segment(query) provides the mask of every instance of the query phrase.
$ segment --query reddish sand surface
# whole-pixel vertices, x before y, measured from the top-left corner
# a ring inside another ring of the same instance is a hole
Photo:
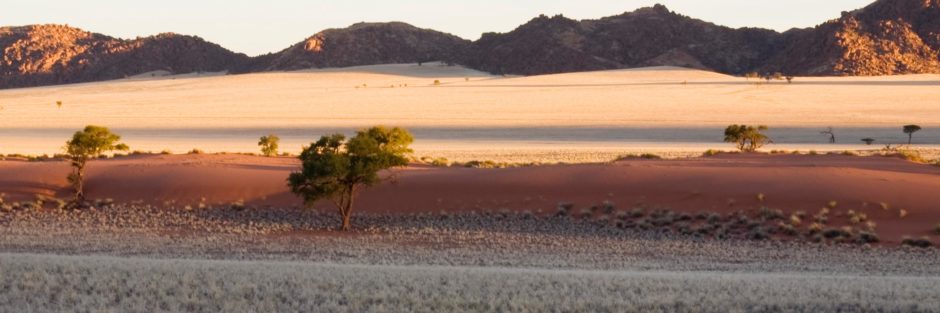
[[[620,210],[637,206],[692,212],[728,212],[740,210],[754,210],[763,205],[790,213],[801,209],[812,216],[831,201],[839,203],[831,215],[837,218],[849,210],[866,213],[877,225],[878,234],[887,242],[898,242],[904,235],[919,236],[930,235],[934,226],[940,223],[940,168],[908,162],[897,158],[830,155],[809,155],[723,154],[718,156],[679,160],[627,160],[609,164],[560,165],[501,169],[444,168],[416,165],[396,171],[394,181],[365,190],[357,199],[356,208],[359,212],[386,213],[523,210],[546,214],[553,213],[558,202],[573,202],[577,210],[606,201],[613,201]],[[92,161],[88,169],[87,192],[90,198],[111,198],[117,201],[142,201],[155,204],[194,205],[205,199],[206,204],[225,204],[241,200],[253,206],[299,206],[303,203],[286,188],[286,176],[299,166],[295,158],[267,158],[254,156],[224,155],[151,155]],[[0,160],[0,189],[8,201],[33,200],[35,193],[68,197],[69,191],[65,177],[69,170],[66,162],[33,162]],[[766,195],[763,204],[758,200],[758,194]],[[317,206],[329,210],[328,202]],[[901,217],[902,208],[908,215]]]

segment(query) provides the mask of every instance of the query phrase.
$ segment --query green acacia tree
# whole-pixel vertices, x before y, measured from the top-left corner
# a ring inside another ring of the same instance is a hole
[[[110,132],[108,128],[100,126],[88,125],[81,131],[74,133],[72,139],[66,142],[65,150],[72,167],[72,171],[68,176],[68,181],[72,184],[75,194],[74,203],[78,204],[85,200],[84,189],[84,184],[85,168],[89,160],[100,156],[105,153],[112,151],[126,151],[130,148],[125,144],[119,142],[121,138],[119,135]]]
[[[907,125],[903,126],[903,132],[909,136],[909,140],[908,145],[912,145],[912,137],[914,133],[919,131],[922,130],[921,126],[912,124],[913,125]]]
[[[753,126],[732,124],[727,127],[724,132],[724,142],[734,143],[738,149],[744,152],[753,152],[767,144],[772,143],[772,140],[762,132],[769,129],[766,125]]]
[[[280,139],[277,135],[270,134],[269,135],[260,137],[258,145],[261,149],[262,155],[270,157],[277,156],[279,147],[279,143]]]
[[[323,135],[319,140],[304,148],[299,157],[302,163],[301,171],[289,174],[288,184],[292,192],[302,197],[307,207],[312,207],[316,201],[327,199],[331,200],[338,210],[341,220],[341,230],[345,231],[350,229],[350,219],[356,194],[362,188],[375,185],[383,180],[378,173],[389,168],[406,166],[408,162],[407,155],[413,151],[408,147],[413,141],[412,134],[401,128],[386,128],[380,126],[358,131],[356,136],[347,140],[343,134]]]

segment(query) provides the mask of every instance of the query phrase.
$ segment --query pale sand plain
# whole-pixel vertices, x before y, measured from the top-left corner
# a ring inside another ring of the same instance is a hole
[[[295,153],[321,134],[351,131],[378,124],[408,127],[416,134],[415,155],[449,158],[453,160],[491,159],[500,161],[587,162],[605,161],[629,152],[652,152],[672,156],[688,156],[710,149],[728,149],[721,141],[723,127],[731,123],[768,124],[776,144],[767,149],[834,151],[872,149],[907,141],[899,126],[914,123],[926,128],[915,135],[915,143],[924,148],[940,148],[940,75],[917,75],[882,77],[797,77],[792,85],[782,81],[764,82],[703,71],[666,67],[522,77],[495,76],[459,67],[432,63],[378,66],[237,75],[208,74],[152,77],[140,76],[116,81],[0,91],[0,153],[51,154],[61,151],[62,143],[76,130],[88,124],[106,125],[122,134],[133,149],[147,151],[169,150],[180,153],[196,148],[209,152],[257,152],[256,139],[270,132],[282,136],[282,150]],[[829,126],[836,127],[839,143],[831,146],[819,131]],[[877,139],[875,146],[863,146],[860,139],[868,136]]]

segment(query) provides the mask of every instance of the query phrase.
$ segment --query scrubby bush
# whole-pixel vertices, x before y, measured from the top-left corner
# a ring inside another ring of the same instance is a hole
[[[905,246],[908,246],[922,248],[928,248],[934,245],[929,238],[925,237],[919,238],[903,237],[901,244]]]
[[[555,216],[561,217],[570,215],[571,211],[572,210],[574,206],[572,203],[562,202],[558,203],[556,212]]]
[[[770,129],[764,125],[755,126],[741,125],[734,125],[729,125],[724,132],[724,141],[726,142],[735,144],[740,151],[747,152],[753,152],[767,144],[772,143],[772,140],[762,132]]]
[[[316,142],[305,148],[299,157],[302,163],[301,171],[289,174],[288,184],[292,192],[302,197],[307,207],[312,207],[316,201],[324,199],[332,200],[340,213],[342,230],[349,230],[354,198],[357,192],[363,188],[379,183],[384,179],[379,177],[379,172],[390,168],[406,166],[408,162],[407,155],[413,151],[408,147],[413,141],[412,135],[406,130],[399,128],[386,128],[380,126],[358,131],[356,136],[347,140],[343,134],[324,135]]]
[[[872,232],[864,231],[860,231],[857,236],[859,243],[876,243],[880,242],[880,239],[878,235]]]
[[[860,140],[865,143],[867,144],[865,145],[872,145],[876,140],[872,138],[868,137],[870,138],[864,138]]]
[[[123,151],[129,150],[128,146],[119,142],[121,137],[110,132],[109,128],[93,125],[88,125],[81,131],[76,132],[70,140],[66,142],[65,149],[72,168],[72,173],[68,175],[68,180],[72,185],[74,189],[74,203],[79,204],[85,200],[84,187],[84,181],[85,169],[87,162],[91,159],[96,158],[105,153],[116,150]]]
[[[273,134],[268,134],[270,135],[260,137],[259,140],[258,145],[261,149],[262,155],[269,157],[277,156],[279,147],[280,138]]]

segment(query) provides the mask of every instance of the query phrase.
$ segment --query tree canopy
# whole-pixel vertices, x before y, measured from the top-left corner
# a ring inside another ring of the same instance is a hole
[[[260,137],[258,144],[259,147],[261,147],[261,151],[264,156],[272,157],[277,155],[278,153],[280,139],[277,135],[270,134],[269,135]]]
[[[125,151],[130,148],[126,145],[119,142],[121,138],[119,135],[113,133],[106,127],[92,125],[88,125],[81,131],[74,133],[72,139],[66,142],[65,150],[73,168],[73,172],[69,174],[68,179],[72,184],[75,190],[75,198],[77,202],[84,201],[84,190],[83,186],[84,176],[84,169],[89,159],[96,158],[105,153],[112,151]]]
[[[724,142],[734,143],[739,150],[746,152],[753,152],[767,144],[773,141],[766,135],[762,132],[770,129],[764,125],[754,126],[732,124],[725,129],[724,136]]]
[[[921,126],[912,124],[913,125],[907,125],[903,126],[903,132],[909,136],[909,140],[908,145],[912,144],[912,139],[913,133],[917,132],[921,130],[922,130]]]
[[[292,192],[302,197],[308,208],[320,200],[331,200],[338,210],[342,219],[342,230],[348,230],[350,226],[350,219],[354,198],[358,190],[381,182],[380,171],[391,168],[408,165],[407,155],[413,151],[408,147],[413,141],[412,134],[401,128],[389,128],[379,126],[357,131],[357,135],[347,140],[341,133],[324,136],[304,149],[298,158],[302,161],[301,170],[290,174],[288,182]]]

